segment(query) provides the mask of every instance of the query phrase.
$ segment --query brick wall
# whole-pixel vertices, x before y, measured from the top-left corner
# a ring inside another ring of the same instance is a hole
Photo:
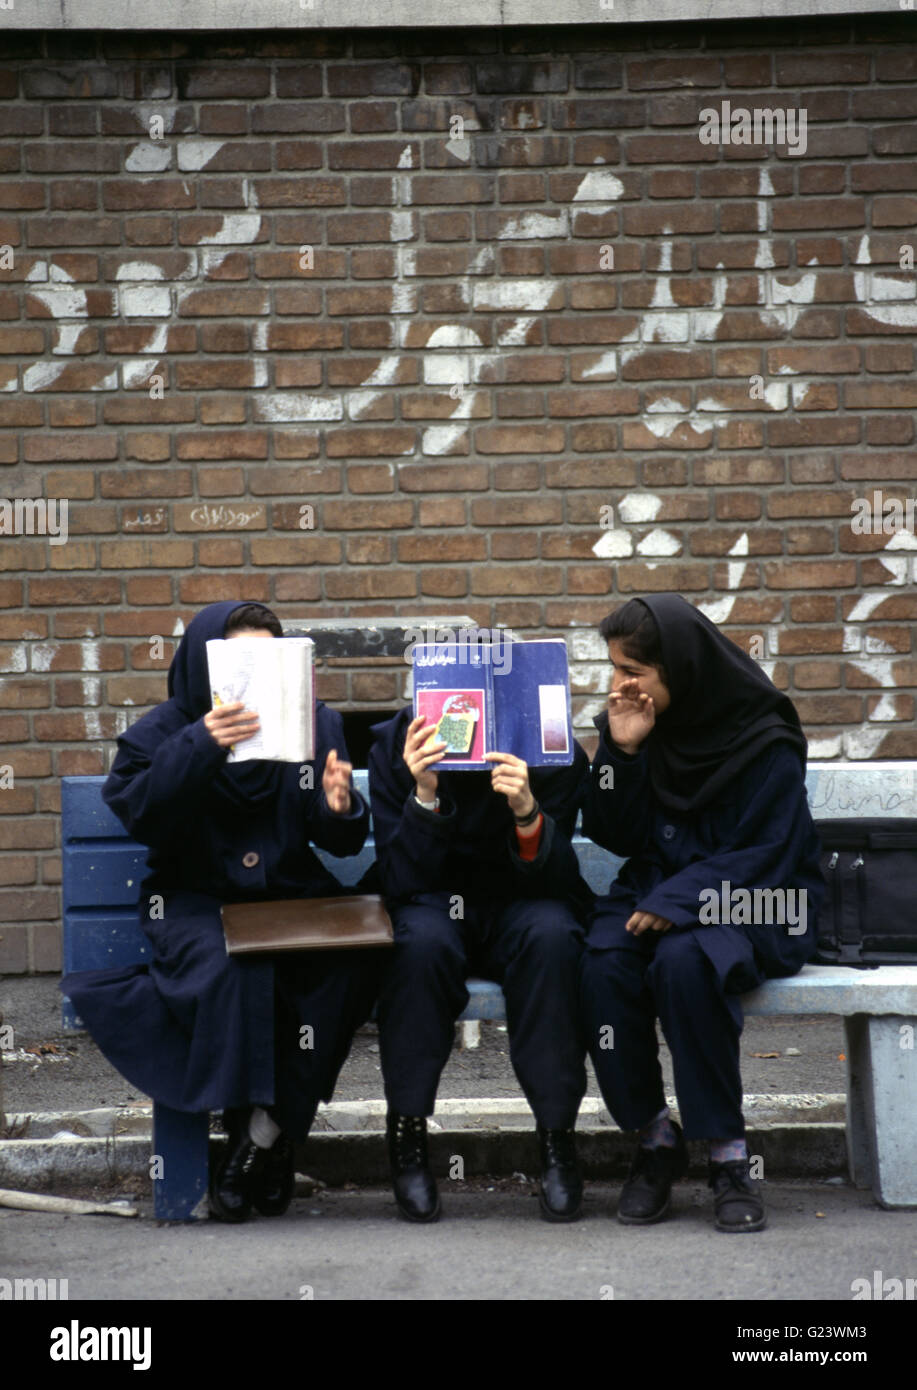
[[[566,633],[572,650],[584,742],[608,676],[592,626],[624,596],[674,588],[699,603],[794,696],[817,757],[915,757],[915,541],[904,529],[857,535],[850,524],[857,497],[914,498],[917,20],[906,12],[854,20],[387,35],[5,35],[0,75],[0,469],[0,495],[69,500],[67,544],[34,534],[0,536],[0,763],[15,770],[0,792],[0,970],[50,970],[58,966],[58,777],[106,770],[116,734],[163,695],[173,637],[203,603],[233,595],[269,601],[283,617],[468,612],[481,627],[507,623],[526,635]],[[733,106],[806,109],[806,153],[700,142],[700,111]],[[344,706],[391,705],[403,685],[402,671],[325,671],[323,694]]]

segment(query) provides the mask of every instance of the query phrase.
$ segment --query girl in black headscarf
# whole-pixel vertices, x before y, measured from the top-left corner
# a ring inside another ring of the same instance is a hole
[[[825,889],[818,865],[819,844],[805,795],[806,742],[793,703],[709,620],[679,595],[665,594],[629,601],[600,625],[615,670],[607,710],[595,720],[600,736],[582,825],[587,836],[627,861],[594,910],[583,960],[582,998],[589,1048],[606,1105],[621,1129],[638,1131],[639,1147],[619,1202],[618,1217],[627,1224],[647,1224],[666,1215],[672,1182],[687,1170],[686,1138],[708,1139],[717,1230],[756,1231],[765,1225],[763,1202],[750,1176],[742,1109],[739,1044],[743,1018],[738,996],[770,977],[793,975],[812,956],[815,944],[815,919]],[[655,1027],[658,1016],[672,1055],[681,1126],[670,1119],[665,1100]]]
[[[369,808],[353,788],[340,715],[316,703],[316,756],[310,765],[263,761],[227,762],[230,745],[252,734],[258,722],[238,704],[212,710],[205,642],[216,637],[282,638],[282,628],[270,609],[237,601],[212,604],[191,621],[168,671],[168,698],[124,733],[102,796],[134,838],[149,846],[149,874],[140,888],[140,924],[153,949],[149,965],[69,974],[60,983],[100,1048],[130,1083],[163,1105],[185,1112],[223,1111],[230,1137],[225,1159],[211,1181],[211,1213],[222,1220],[244,1221],[253,1205],[266,1216],[282,1213],[293,1195],[293,1141],[305,1139],[320,1099],[329,1101],[356,1028],[369,1016],[375,996],[380,953],[370,951],[308,952],[271,956],[227,956],[220,915],[224,902],[336,895],[343,890],[310,847],[310,842],[339,857],[359,853],[368,830]]]

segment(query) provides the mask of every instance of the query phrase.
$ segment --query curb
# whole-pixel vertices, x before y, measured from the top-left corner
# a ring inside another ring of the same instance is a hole
[[[53,1139],[19,1139],[0,1141],[0,1187],[29,1190],[115,1185],[128,1178],[150,1181],[150,1136],[75,1137],[71,1134]],[[438,1178],[448,1179],[461,1159],[461,1177],[537,1174],[540,1166],[536,1139],[533,1128],[449,1128],[429,1132],[431,1168]],[[847,1166],[845,1125],[833,1122],[749,1128],[747,1136],[750,1153],[761,1157],[767,1178],[846,1178]],[[298,1174],[313,1173],[327,1186],[388,1184],[389,1173],[385,1134],[381,1131],[342,1130],[331,1133],[314,1132],[296,1151]],[[584,1177],[595,1181],[623,1180],[630,1168],[634,1139],[616,1129],[592,1128],[578,1131],[577,1148]],[[706,1144],[690,1142],[691,1176],[707,1177]],[[211,1149],[224,1141],[212,1136]]]

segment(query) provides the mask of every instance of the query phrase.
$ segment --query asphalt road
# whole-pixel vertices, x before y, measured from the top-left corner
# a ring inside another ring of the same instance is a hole
[[[836,1184],[787,1181],[765,1185],[770,1225],[760,1234],[724,1235],[713,1229],[709,1191],[702,1183],[686,1181],[676,1185],[671,1218],[648,1228],[622,1227],[613,1217],[618,1187],[599,1183],[588,1185],[584,1220],[568,1225],[551,1225],[539,1219],[534,1184],[510,1180],[442,1183],[444,1218],[434,1225],[415,1226],[399,1218],[389,1189],[330,1190],[295,1201],[284,1218],[256,1218],[239,1228],[211,1222],[193,1226],[160,1226],[150,1218],[148,1201],[140,1201],[146,1217],[130,1220],[106,1216],[77,1217],[0,1210],[0,1276],[68,1279],[69,1300],[151,1299],[156,1300],[551,1300],[626,1301],[669,1300],[837,1301],[852,1318],[859,1307],[856,1279],[917,1278],[917,1212],[883,1212],[867,1194]]]

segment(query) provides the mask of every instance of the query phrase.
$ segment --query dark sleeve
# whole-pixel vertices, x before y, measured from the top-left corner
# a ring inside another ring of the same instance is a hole
[[[631,755],[618,748],[611,740],[606,721],[602,729],[586,792],[583,813],[583,833],[600,846],[625,859],[644,850],[651,842],[654,802],[649,772],[649,760],[645,741],[636,754]]]
[[[209,733],[201,719],[185,725],[166,737],[153,750],[145,751],[133,740],[123,738],[118,740],[118,752],[102,792],[103,799],[133,837],[150,846],[164,845],[173,840],[189,817],[198,813],[207,790],[228,756],[228,750],[221,747]]]
[[[702,905],[700,894],[712,888],[719,897],[722,883],[729,882],[733,888],[783,888],[790,884],[804,855],[811,828],[802,764],[797,754],[787,745],[775,744],[742,775],[740,801],[743,808],[732,829],[713,855],[690,864],[658,885],[636,905],[638,910],[655,913],[672,921],[677,926],[696,925]]]
[[[533,860],[522,860],[515,829],[511,828],[508,834],[508,853],[514,876],[526,886],[527,894],[535,890],[544,896],[565,899],[592,895],[580,873],[579,863],[572,844],[577,818],[589,786],[589,760],[579,744],[574,744],[574,763],[569,767],[541,771],[532,768],[533,791],[544,815],[544,824],[537,853]]]
[[[379,741],[372,745],[368,759],[369,782],[377,863],[383,892],[385,896],[408,896],[437,889],[442,879],[455,835],[456,809],[440,785],[440,810],[435,812],[424,810],[415,799],[415,783],[396,745],[394,766],[386,743]]]
[[[322,778],[329,751],[334,748],[339,759],[349,762],[341,714],[321,704],[317,709],[316,757],[314,761],[314,793],[307,814],[308,834],[313,844],[340,858],[358,854],[365,841],[369,824],[369,807],[354,787],[350,777],[351,805],[350,811],[342,814],[333,812],[328,805],[322,786]]]

